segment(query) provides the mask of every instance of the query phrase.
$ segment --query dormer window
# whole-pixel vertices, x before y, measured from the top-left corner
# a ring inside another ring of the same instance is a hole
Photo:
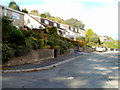
[[[72,32],[73,30],[73,28],[71,27]]]
[[[57,27],[57,23],[54,23],[54,27]]]
[[[49,21],[47,20],[45,20],[45,24],[48,24],[49,26]]]
[[[77,29],[75,27],[75,32],[77,32]]]

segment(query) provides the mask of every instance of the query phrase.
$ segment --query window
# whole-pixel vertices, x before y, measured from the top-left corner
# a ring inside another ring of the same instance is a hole
[[[20,19],[20,14],[13,12],[12,13],[12,18],[16,19]]]
[[[5,8],[4,12],[4,16],[7,16],[7,10]]]
[[[54,26],[57,27],[57,23],[54,23]]]
[[[47,20],[45,20],[45,24],[49,24],[49,21]]]
[[[75,32],[77,32],[77,29],[75,27]]]
[[[29,20],[28,18],[27,23],[30,23],[30,19]]]
[[[71,27],[72,32],[73,30],[73,28]]]

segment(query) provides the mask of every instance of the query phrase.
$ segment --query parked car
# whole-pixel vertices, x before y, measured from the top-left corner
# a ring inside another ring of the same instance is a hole
[[[89,45],[88,45],[85,46],[91,48],[93,47]]]
[[[107,50],[107,48],[102,46],[97,46],[96,49],[97,52],[106,52]]]

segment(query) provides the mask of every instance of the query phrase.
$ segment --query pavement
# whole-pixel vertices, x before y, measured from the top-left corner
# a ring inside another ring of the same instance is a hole
[[[81,56],[82,55],[88,54],[85,52],[75,52],[77,53],[69,54],[62,56],[52,59],[41,62],[43,63],[39,62],[38,62],[27,64],[15,66],[4,68],[6,69],[1,71],[4,73],[5,73],[8,72],[6,73],[11,72],[27,72],[38,71],[48,69],[53,68],[57,66],[72,60],[74,60],[74,58],[77,58]]]

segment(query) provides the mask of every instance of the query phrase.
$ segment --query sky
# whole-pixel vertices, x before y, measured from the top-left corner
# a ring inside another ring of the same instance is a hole
[[[14,0],[19,6],[21,9],[25,8],[29,11],[33,10],[37,10],[40,12],[38,13],[49,12],[53,16],[57,16],[63,18],[64,20],[72,18],[78,19],[80,21],[85,24],[85,28],[86,30],[91,29],[98,35],[103,35],[101,36],[107,35],[115,39],[118,39],[118,3],[120,0]],[[0,3],[3,4],[8,5],[11,0],[0,0]]]

